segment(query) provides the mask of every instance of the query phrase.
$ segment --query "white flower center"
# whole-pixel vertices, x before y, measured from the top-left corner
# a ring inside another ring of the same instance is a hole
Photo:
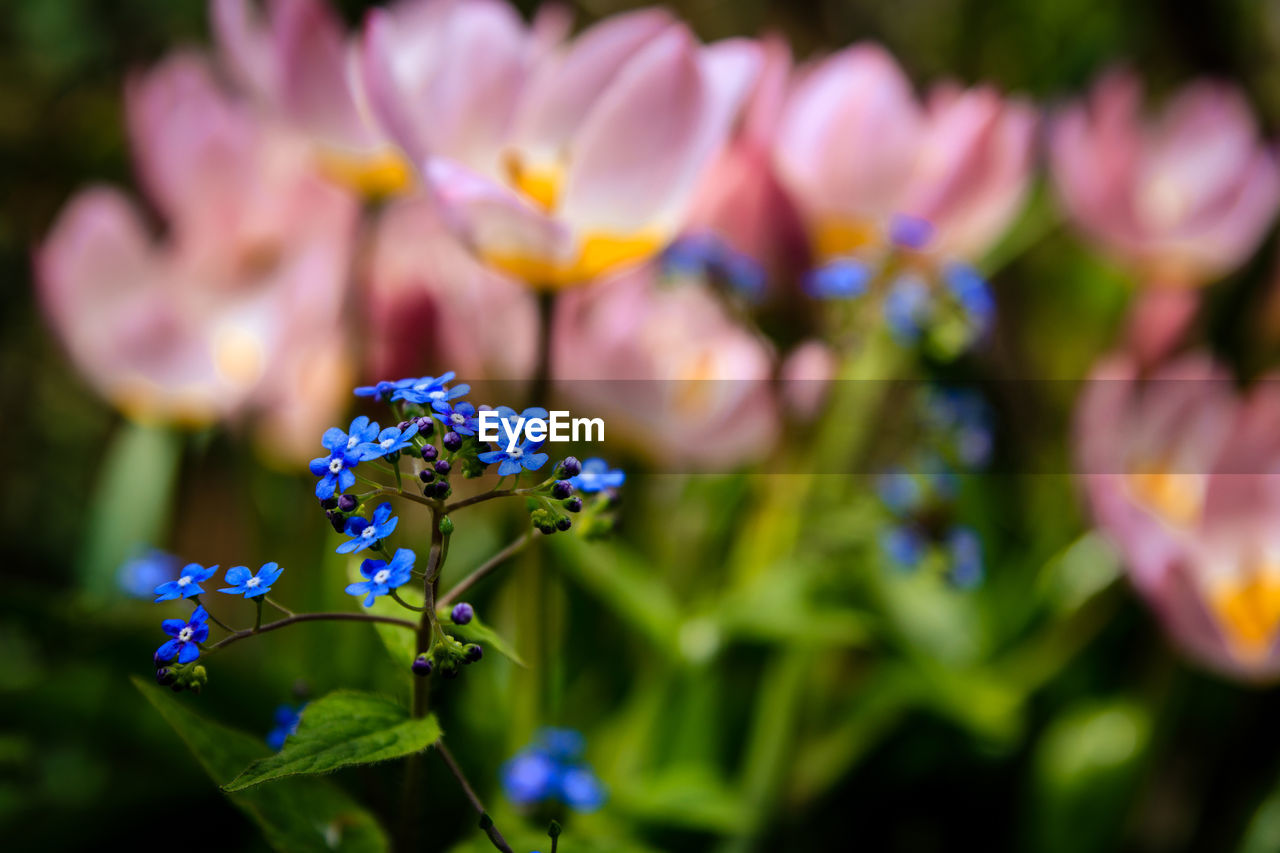
[[[178,583],[179,587],[184,587],[192,583],[192,577],[185,575],[179,578]]]
[[[246,588],[253,589],[258,587],[261,582],[259,578],[255,576],[248,579],[245,583]]]
[[[395,443],[395,439],[389,438],[380,442],[380,447],[385,450],[391,448]]]
[[[372,523],[363,529],[360,535],[366,539],[372,539],[376,532],[375,526]]]
[[[177,638],[180,642],[185,643],[191,641],[194,631],[190,626],[185,626],[180,631]]]
[[[378,571],[374,576],[373,580],[375,584],[385,584],[389,578],[391,573],[388,569],[385,568]]]
[[[455,424],[461,424],[465,423],[466,418],[463,414],[455,413],[451,415],[450,421]]]
[[[512,459],[518,459],[522,458],[523,454],[523,448],[517,447],[508,452],[509,457]]]
[[[343,468],[343,462],[341,458],[334,458],[329,464],[329,471],[334,474],[339,473]]]

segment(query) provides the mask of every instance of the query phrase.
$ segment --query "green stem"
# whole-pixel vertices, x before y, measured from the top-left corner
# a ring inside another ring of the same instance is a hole
[[[287,616],[295,616],[295,612],[279,604],[268,596],[264,595],[263,600],[274,608]]]
[[[463,593],[486,576],[527,544],[531,538],[531,534],[526,532],[508,545],[460,581],[447,593],[438,599],[437,605],[442,607],[451,604]]]
[[[254,628],[252,629],[253,633],[259,633],[261,629],[262,621],[263,601],[261,596],[255,599],[256,611]]]
[[[417,612],[421,612],[425,610],[425,608],[416,606],[408,602],[401,598],[396,590],[392,589],[390,592],[390,596],[398,603],[407,609]]]
[[[331,612],[318,612],[298,614],[263,625],[256,630],[248,629],[235,632],[209,647],[205,653],[212,653],[242,639],[304,622],[321,621],[357,621],[389,624],[410,629],[417,629],[417,624],[408,620],[365,613]]]
[[[468,800],[480,817],[480,827],[486,834],[492,844],[496,848],[504,853],[513,853],[512,849],[506,841],[484,808],[482,803],[449,750],[442,740],[438,740],[434,745],[446,765],[459,784]]]

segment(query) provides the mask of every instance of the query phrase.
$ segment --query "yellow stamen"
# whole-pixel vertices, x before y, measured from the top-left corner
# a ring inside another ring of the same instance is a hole
[[[523,160],[518,152],[511,151],[506,154],[503,163],[508,179],[513,187],[526,196],[545,211],[552,212],[558,203],[565,170],[557,165],[528,166]]]
[[[1259,661],[1269,653],[1280,628],[1280,565],[1268,563],[1247,573],[1245,577],[1221,582],[1209,594],[1210,607],[1225,635],[1231,650],[1242,662],[1251,663]]]
[[[871,222],[855,218],[832,217],[819,220],[813,230],[812,239],[814,253],[818,259],[824,260],[852,254],[873,244],[877,239],[877,230]]]
[[[1203,504],[1204,477],[1198,474],[1175,474],[1159,468],[1151,470],[1137,471],[1129,474],[1126,479],[1129,487],[1136,500],[1170,524],[1181,527],[1191,526],[1200,516]]]
[[[370,155],[361,155],[330,149],[319,149],[316,154],[317,162],[321,172],[330,180],[372,199],[380,199],[404,193],[412,187],[414,180],[411,167],[407,160],[396,151],[386,150]]]
[[[560,262],[550,258],[516,254],[486,253],[485,258],[492,265],[539,289],[557,289],[590,281],[626,265],[639,262],[657,253],[665,242],[664,236],[653,230],[626,235],[600,233],[588,234],[583,239],[577,256],[571,262]]]

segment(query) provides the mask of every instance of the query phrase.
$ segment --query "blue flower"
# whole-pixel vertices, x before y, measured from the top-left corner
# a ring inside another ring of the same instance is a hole
[[[956,526],[951,529],[947,539],[947,547],[951,560],[950,577],[957,586],[964,589],[972,588],[980,583],[984,574],[984,568],[981,542],[975,531],[968,527]]]
[[[890,561],[900,568],[913,569],[920,565],[928,548],[928,544],[920,531],[909,525],[894,525],[882,532],[880,539],[881,548]]]
[[[427,404],[445,403],[464,396],[471,390],[465,383],[451,388],[446,387],[445,383],[452,381],[455,376],[455,372],[449,371],[438,377],[424,377],[413,380],[403,380],[393,394],[392,399],[401,399],[413,403],[426,405]]]
[[[392,508],[390,503],[384,502],[375,509],[372,520],[359,516],[351,516],[346,523],[346,535],[354,537],[338,546],[337,553],[343,554],[361,551],[372,546],[392,533],[398,524],[398,518],[391,515]]]
[[[662,262],[667,273],[691,276],[710,276],[720,278],[735,291],[750,299],[759,299],[763,294],[767,278],[764,268],[754,258],[737,250],[719,236],[710,232],[701,232],[682,236],[673,242],[663,253]]]
[[[925,282],[913,276],[909,276],[898,280],[889,291],[885,299],[883,307],[885,320],[894,336],[905,343],[913,343],[917,340],[933,309],[932,297]]]
[[[204,591],[198,584],[209,579],[219,567],[216,565],[206,568],[196,563],[189,563],[181,571],[177,580],[166,582],[156,587],[154,591],[156,595],[155,601],[159,602],[201,595]]]
[[[995,302],[987,282],[977,270],[970,266],[958,263],[951,263],[943,271],[944,281],[965,315],[966,319],[974,331],[975,337],[982,337],[990,327],[995,315]]]
[[[435,411],[434,416],[444,424],[448,429],[461,435],[475,435],[477,427],[476,409],[471,403],[462,402],[455,405],[447,401],[441,400],[431,403]]]
[[[360,444],[357,449],[361,461],[367,461],[398,452],[412,446],[411,439],[418,433],[418,426],[415,420],[406,428],[402,430],[395,426],[386,428],[377,436],[376,440]]]
[[[865,294],[873,275],[871,267],[860,261],[850,258],[841,258],[828,263],[807,273],[804,278],[805,289],[814,297],[824,299],[850,299]]]
[[[294,706],[287,704],[283,704],[277,707],[274,715],[275,725],[266,736],[265,741],[271,749],[278,751],[282,749],[287,737],[296,733],[301,720],[301,713],[306,708],[305,704]]]
[[[934,234],[934,228],[932,224],[923,218],[904,214],[896,214],[891,219],[889,225],[889,238],[891,242],[900,247],[915,250],[924,249],[932,239]]]
[[[924,497],[920,483],[911,474],[899,469],[882,474],[877,479],[876,487],[878,496],[888,510],[896,515],[904,515],[918,509]]]
[[[477,458],[486,464],[499,463],[498,473],[501,477],[519,473],[523,470],[536,471],[547,463],[549,456],[545,453],[536,452],[542,443],[525,440],[521,444],[509,451],[505,449],[480,453]]]
[[[274,561],[263,564],[255,576],[246,566],[236,566],[228,570],[225,577],[226,582],[233,585],[226,588],[220,588],[220,592],[235,595],[242,595],[247,599],[264,595],[281,575],[283,571]]]
[[[120,566],[117,575],[117,584],[121,590],[132,597],[144,599],[155,595],[157,587],[166,583],[167,579],[173,577],[180,564],[179,558],[161,550],[152,548],[140,553],[136,553]]]
[[[581,734],[571,729],[543,729],[530,746],[518,753],[502,766],[501,781],[507,798],[520,807],[556,799],[576,811],[589,812],[600,808],[607,798],[606,790],[591,768],[581,760],[584,744]]]
[[[403,379],[395,382],[387,381],[380,381],[370,386],[361,386],[354,389],[354,394],[359,397],[365,397],[381,401],[390,400],[393,392],[416,380]]]
[[[594,493],[606,489],[620,487],[625,481],[625,473],[620,469],[610,469],[607,463],[601,458],[591,458],[583,461],[581,472],[569,481],[576,489],[584,493]]]
[[[312,474],[321,478],[317,483],[315,493],[317,498],[323,500],[331,497],[337,492],[345,491],[355,484],[355,476],[352,470],[361,460],[359,446],[374,441],[379,434],[379,424],[371,422],[367,416],[361,416],[353,420],[347,433],[335,427],[326,431],[322,438],[322,444],[331,454],[311,460],[309,467]]]
[[[179,619],[167,619],[162,622],[162,628],[171,638],[157,649],[156,657],[161,660],[170,661],[176,656],[179,662],[184,664],[198,659],[200,653],[199,644],[207,640],[209,633],[207,611],[200,605],[193,613],[189,622]]]
[[[415,560],[415,553],[407,549],[398,549],[390,562],[379,559],[367,559],[361,565],[360,572],[367,580],[350,584],[345,589],[347,594],[355,596],[367,596],[364,602],[365,607],[371,606],[376,598],[387,594],[392,590],[409,581]]]

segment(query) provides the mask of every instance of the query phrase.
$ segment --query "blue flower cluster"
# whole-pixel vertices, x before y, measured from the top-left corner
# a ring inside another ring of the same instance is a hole
[[[876,488],[881,503],[895,521],[881,532],[881,549],[892,563],[904,569],[915,569],[924,562],[931,549],[937,548],[944,558],[949,577],[958,587],[969,588],[981,582],[985,570],[981,540],[973,529],[953,521],[958,480],[957,470],[977,470],[988,463],[992,445],[991,419],[985,403],[976,393],[951,389],[929,389],[920,402],[924,415],[925,435],[914,473],[898,468],[881,475]]]
[[[332,498],[336,492],[345,491],[355,484],[355,469],[359,463],[397,454],[410,445],[410,441],[420,428],[416,422],[381,430],[378,423],[370,421],[367,416],[360,416],[352,421],[347,432],[335,427],[324,432],[321,444],[330,454],[312,460],[309,467],[312,474],[319,477],[315,491],[316,496],[322,500]]]
[[[868,295],[879,280],[883,282],[879,291],[884,321],[896,339],[909,346],[928,341],[949,353],[973,344],[987,333],[994,319],[995,303],[987,282],[976,269],[930,250],[934,229],[926,220],[899,214],[889,221],[882,236],[857,253],[835,257],[807,273],[804,283],[807,291],[816,298],[846,300]]]
[[[282,749],[288,737],[296,733],[301,720],[301,715],[306,706],[305,703],[300,705],[281,704],[276,710],[274,716],[274,726],[265,737],[266,742],[271,749],[278,751]]]
[[[517,806],[529,806],[550,801],[559,802],[577,811],[590,812],[599,809],[607,799],[607,792],[593,770],[581,759],[586,745],[581,734],[571,729],[547,728],[539,732],[534,742],[505,763],[501,770],[501,782],[507,798]]]
[[[205,567],[195,563],[189,563],[182,568],[177,579],[164,582],[154,588],[155,601],[160,602],[190,598],[196,599],[196,607],[189,620],[167,619],[162,622],[162,630],[171,637],[157,649],[154,658],[159,669],[157,676],[162,679],[173,676],[160,664],[177,659],[178,664],[187,664],[199,659],[201,651],[200,646],[208,640],[210,616],[197,597],[206,591],[199,584],[208,580],[217,572],[218,566]],[[255,573],[245,566],[235,566],[226,571],[225,580],[230,586],[218,589],[222,593],[255,599],[265,595],[284,572],[275,562],[267,562]]]
[[[687,234],[673,241],[662,255],[662,267],[668,274],[690,276],[722,281],[733,291],[752,301],[756,301],[764,297],[767,275],[763,266],[750,256],[735,249],[717,234],[705,231]]]

